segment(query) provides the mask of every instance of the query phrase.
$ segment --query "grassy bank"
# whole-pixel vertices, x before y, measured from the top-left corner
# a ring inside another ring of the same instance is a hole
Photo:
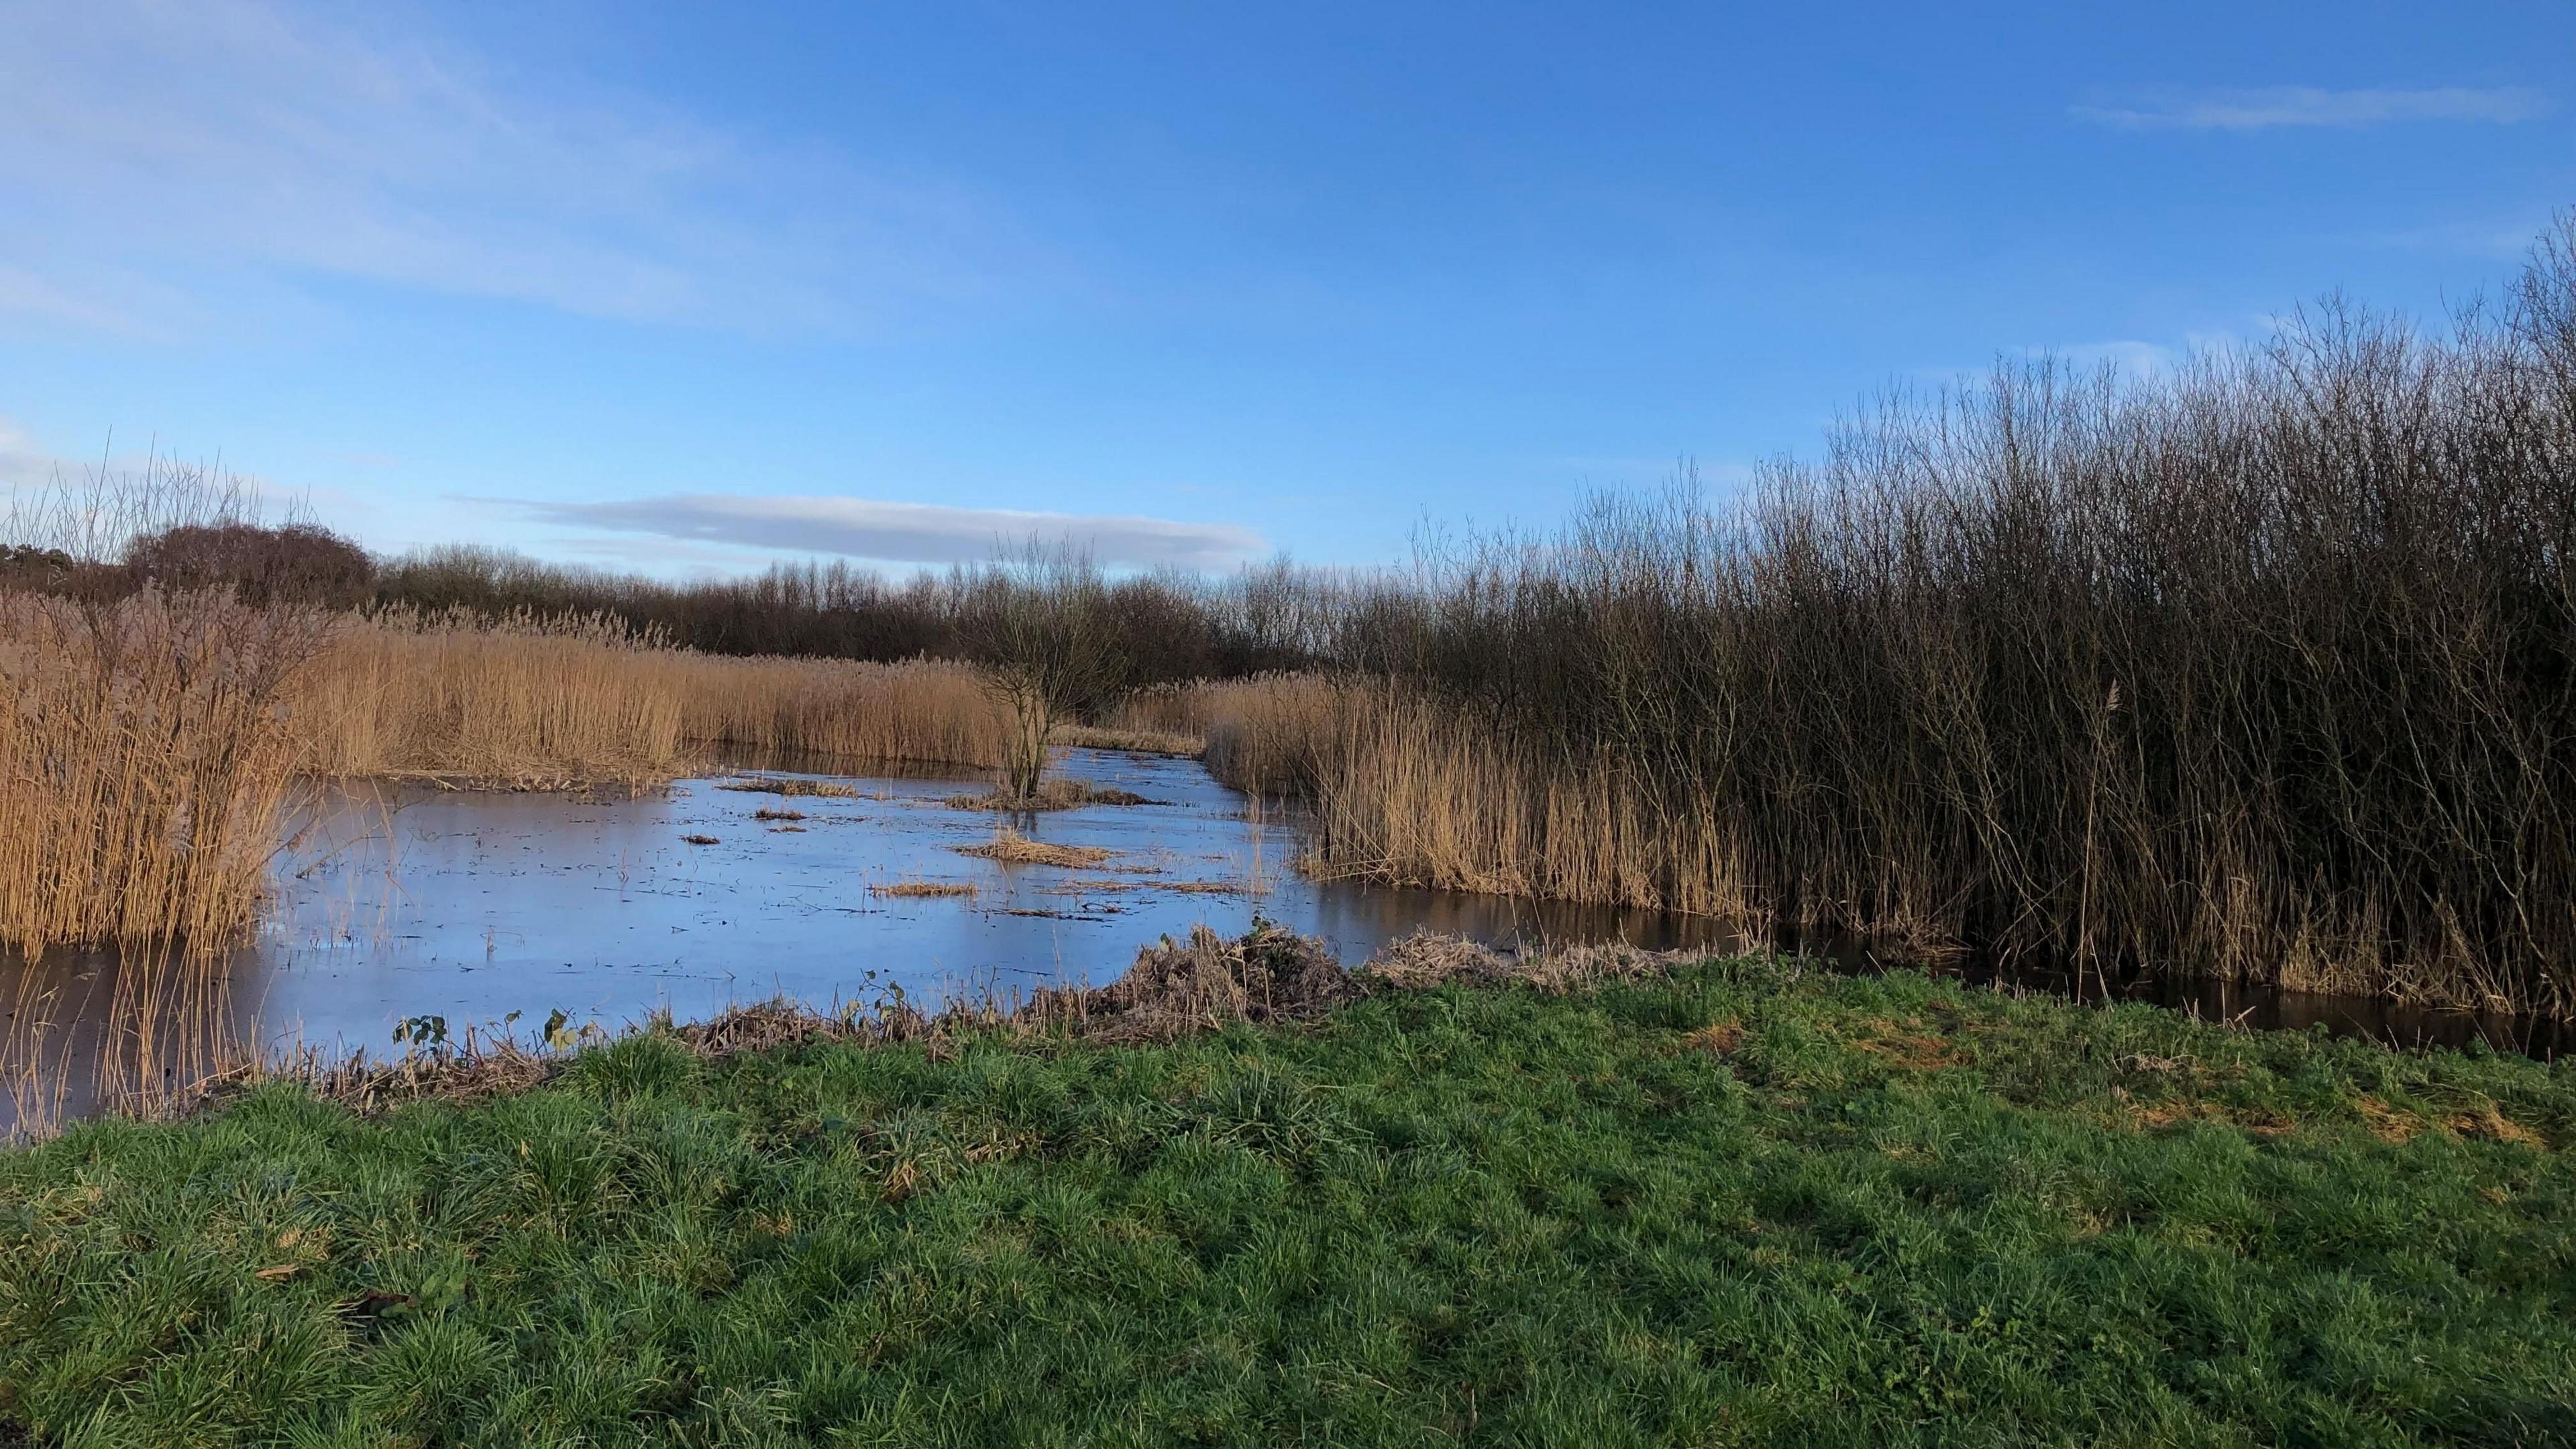
[[[664,1034],[581,1053],[536,1091],[470,1102],[421,1101],[368,1120],[282,1087],[187,1125],[94,1124],[0,1161],[0,1422],[72,1444],[973,1443],[2549,1443],[2576,1440],[2576,1179],[2559,1150],[2576,1137],[2576,1069],[2209,1028],[2150,1007],[2092,1011],[1903,977],[1849,981],[1744,961],[1552,994],[1524,986],[1378,993],[1313,1022],[1126,1047],[1003,1034],[709,1057]]]

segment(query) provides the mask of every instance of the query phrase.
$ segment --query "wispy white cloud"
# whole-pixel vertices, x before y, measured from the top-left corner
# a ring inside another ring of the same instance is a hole
[[[2553,108],[2549,95],[2527,87],[2443,87],[2419,89],[2329,89],[2310,87],[2276,87],[2257,89],[2158,92],[2113,103],[2072,106],[2069,113],[2078,119],[2124,129],[2255,130],[2289,127],[2363,127],[2402,122],[2441,121],[2510,124],[2541,118]]]
[[[554,525],[713,544],[739,545],[803,555],[829,554],[882,562],[937,564],[989,560],[1000,549],[1034,539],[1086,549],[1104,566],[1224,568],[1263,556],[1270,547],[1258,532],[1234,525],[1191,523],[1152,518],[955,507],[837,497],[690,494],[590,503],[522,501],[515,504],[527,517]]]
[[[543,94],[513,87],[469,53],[422,28],[392,32],[394,9],[303,6],[292,0],[35,0],[11,5],[0,53],[0,183],[12,220],[0,233],[0,315],[98,327],[133,324],[133,299],[165,287],[194,298],[220,294],[243,275],[350,278],[452,294],[515,300],[587,315],[763,331],[860,329],[923,304],[984,296],[1052,263],[985,198],[940,179],[900,174],[856,158],[728,132],[654,102],[553,77]]]

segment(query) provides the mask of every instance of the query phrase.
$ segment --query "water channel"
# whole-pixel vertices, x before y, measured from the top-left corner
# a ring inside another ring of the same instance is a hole
[[[304,812],[276,862],[278,894],[267,927],[222,962],[234,1039],[272,1049],[388,1052],[400,1024],[431,1017],[453,1037],[469,1026],[528,1033],[551,1016],[613,1028],[664,1010],[683,1020],[782,995],[822,1008],[873,1002],[898,989],[914,1001],[1023,994],[1045,985],[1113,980],[1143,945],[1201,922],[1237,934],[1257,915],[1325,941],[1353,966],[1386,941],[1424,927],[1502,945],[1621,940],[1648,947],[1744,948],[1748,943],[1702,918],[1313,879],[1293,869],[1302,841],[1296,820],[1217,784],[1195,760],[1072,750],[1058,770],[1145,799],[1007,819],[949,802],[990,788],[982,777],[763,772],[770,779],[828,782],[855,794],[787,796],[742,788],[743,776],[682,780],[665,792],[619,796],[466,792],[421,785],[335,787]],[[2548,1057],[2567,1044],[2565,1026],[2224,983],[2140,980],[2118,991],[2254,1027],[2316,1028],[2408,1046],[2487,1043]],[[72,1040],[95,1035],[109,1007],[117,958],[99,951],[52,953],[31,968],[52,993],[44,1014]],[[1109,852],[1084,868],[1005,863],[959,852],[989,841],[1004,823],[1041,842]],[[1877,965],[1847,942],[1804,942],[1806,952],[1845,970]],[[31,969],[14,961],[0,968],[0,1008]],[[2043,973],[2016,980],[2037,990],[2066,986]],[[968,894],[901,894],[901,888],[970,890]]]

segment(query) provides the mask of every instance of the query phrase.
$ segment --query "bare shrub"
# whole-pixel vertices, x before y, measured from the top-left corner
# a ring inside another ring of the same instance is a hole
[[[1211,767],[1248,786],[1288,777],[1315,797],[1321,868],[1422,883],[1652,906],[1869,933],[1921,952],[1967,949],[2048,959],[2089,971],[2205,974],[2442,1002],[2576,1013],[2576,426],[2576,220],[2546,238],[2514,294],[2440,339],[2339,304],[2316,308],[2259,349],[2206,356],[2154,379],[2012,362],[1980,386],[1886,404],[1837,431],[1820,462],[1769,466],[1742,504],[1711,508],[1687,488],[1661,500],[1607,499],[1554,538],[1477,543],[1431,559],[1411,587],[1353,592],[1335,626],[1327,706],[1230,684],[1207,690]],[[1247,766],[1226,741],[1265,732],[1294,759]]]
[[[169,593],[222,589],[255,606],[273,602],[349,608],[367,598],[375,569],[369,555],[355,544],[316,525],[302,522],[270,527],[241,521],[174,525],[137,536],[124,548],[123,565],[138,582],[149,582]]]
[[[966,654],[983,668],[985,683],[1008,722],[1001,759],[1001,794],[1017,801],[1038,799],[1049,744],[1058,723],[1104,701],[1122,685],[1125,662],[1115,650],[1106,589],[1088,555],[1032,541],[1018,552],[986,568],[959,576],[959,630]]]

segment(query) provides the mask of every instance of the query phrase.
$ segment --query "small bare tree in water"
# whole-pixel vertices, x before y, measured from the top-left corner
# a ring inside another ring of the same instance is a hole
[[[994,563],[959,576],[959,634],[968,654],[983,667],[985,686],[1008,715],[1001,788],[1006,801],[1034,801],[1038,796],[1048,745],[1056,725],[1085,708],[1105,703],[1121,682],[1124,664],[1108,619],[1108,592],[1088,552],[1032,539]]]

